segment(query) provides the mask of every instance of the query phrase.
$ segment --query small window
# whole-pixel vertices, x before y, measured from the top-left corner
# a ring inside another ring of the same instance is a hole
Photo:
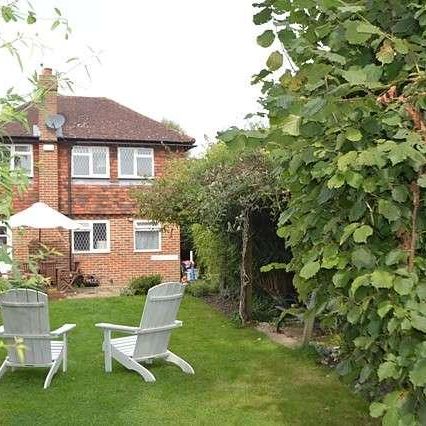
[[[73,253],[105,253],[110,251],[109,225],[109,221],[99,220],[94,221],[83,221],[79,222],[81,228],[73,231]]]
[[[10,168],[13,170],[20,170],[28,176],[33,177],[33,149],[32,145],[12,144],[14,145],[10,145]]]
[[[118,150],[119,174],[120,178],[138,179],[151,178],[154,176],[154,150],[151,148],[128,148],[120,147]]]
[[[142,252],[161,251],[161,225],[157,223],[148,221],[134,221],[134,250],[138,252]]]
[[[108,147],[98,147],[74,146],[72,150],[72,177],[91,178],[109,178],[109,151]]]

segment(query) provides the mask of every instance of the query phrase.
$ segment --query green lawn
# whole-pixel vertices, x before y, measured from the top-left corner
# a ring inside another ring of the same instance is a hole
[[[114,361],[112,374],[104,373],[100,331],[93,326],[97,322],[112,322],[130,325],[138,325],[144,300],[140,297],[56,301],[50,304],[51,326],[56,327],[66,322],[74,322],[78,325],[69,337],[69,370],[65,375],[59,371],[48,390],[42,390],[46,369],[8,371],[0,382],[0,425],[136,425],[140,424],[265,425],[362,425],[373,424],[368,417],[366,403],[350,392],[330,370],[317,366],[309,356],[300,351],[287,349],[271,342],[264,336],[253,330],[236,328],[228,319],[201,301],[187,296],[181,307],[179,318],[184,321],[184,327],[175,331],[172,337],[171,350],[191,363],[195,370],[195,376],[183,374],[176,366],[159,363],[149,367],[156,377],[156,383],[145,383],[137,373],[128,371]],[[4,359],[4,352],[0,352],[0,360]]]

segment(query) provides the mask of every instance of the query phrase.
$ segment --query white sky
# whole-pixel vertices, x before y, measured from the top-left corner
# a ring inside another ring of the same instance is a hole
[[[47,22],[36,24],[39,37],[54,50],[36,50],[24,56],[25,70],[28,74],[42,63],[57,70],[65,71],[71,68],[72,64],[64,64],[66,59],[76,56],[85,59],[89,58],[87,45],[100,52],[101,65],[92,58],[90,68],[91,80],[88,79],[81,66],[68,74],[76,84],[75,94],[85,96],[104,96],[115,100],[141,113],[158,120],[164,117],[177,122],[200,144],[204,144],[204,133],[213,139],[216,132],[233,125],[243,125],[244,116],[259,109],[257,102],[261,89],[250,85],[250,76],[263,68],[268,52],[257,45],[255,40],[260,31],[252,22],[253,9],[249,0],[165,0],[161,1],[133,0],[31,0],[32,4],[41,18],[50,17],[54,6],[58,7],[69,20],[73,31],[72,37],[66,42],[60,35],[63,31],[59,28],[52,33],[48,28]],[[3,51],[0,55],[1,66],[0,93],[13,86],[23,93],[30,88],[16,65]]]

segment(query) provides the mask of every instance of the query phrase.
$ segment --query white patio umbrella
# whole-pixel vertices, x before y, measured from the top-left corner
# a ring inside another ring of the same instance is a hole
[[[26,209],[13,215],[9,218],[8,223],[11,228],[29,227],[34,228],[39,230],[39,242],[41,242],[41,229],[50,229],[61,228],[71,230],[79,229],[80,227],[79,223],[66,216],[42,202],[36,202]],[[69,261],[71,266],[71,251]]]
[[[26,209],[11,216],[8,221],[10,227],[12,228],[27,227],[39,229],[47,229],[62,228],[70,230],[79,228],[80,227],[78,223],[42,202],[37,202]]]

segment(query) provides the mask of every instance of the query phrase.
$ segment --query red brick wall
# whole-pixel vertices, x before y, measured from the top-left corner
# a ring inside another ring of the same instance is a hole
[[[164,280],[180,280],[180,260],[170,261],[151,260],[152,255],[180,254],[180,233],[178,228],[172,228],[162,234],[162,252],[134,253],[133,219],[137,217],[137,207],[131,196],[132,190],[148,188],[145,186],[127,186],[119,185],[117,169],[117,147],[110,147],[110,176],[105,185],[72,182],[71,190],[72,202],[72,216],[76,219],[110,219],[111,252],[106,254],[92,253],[74,255],[74,259],[80,261],[83,272],[96,275],[104,286],[125,286],[132,277],[157,273],[161,274]],[[14,203],[15,211],[20,211],[38,200],[47,202],[52,206],[49,195],[52,182],[55,178],[56,171],[51,171],[57,164],[58,204],[59,210],[65,214],[69,215],[70,143],[60,141],[57,145],[57,159],[44,157],[46,161],[39,162],[40,155],[47,154],[41,151],[43,144],[34,143],[34,176],[25,194],[16,198]],[[52,246],[64,255],[58,258],[59,264],[64,267],[68,264],[70,250],[68,232],[55,230],[42,230],[42,243]],[[29,229],[24,232],[15,230],[12,235],[14,258],[22,262],[28,262],[28,246],[31,241],[38,239],[38,231]],[[166,159],[174,155],[163,148],[155,148],[154,156],[155,176],[161,176]],[[44,180],[39,180],[40,171],[50,177]]]
[[[82,269],[87,273],[96,275],[101,281],[101,285],[121,287],[127,284],[131,278],[144,275],[155,274],[160,274],[165,281],[179,281],[180,277],[180,260],[167,261],[161,260],[151,260],[151,255],[162,255],[173,254],[179,256],[180,250],[180,233],[178,228],[174,227],[170,227],[161,233],[161,252],[134,252],[134,242],[133,219],[128,216],[102,216],[101,219],[106,219],[110,221],[110,253],[102,254],[101,253],[73,254],[74,260],[79,261]],[[86,220],[91,219],[100,219],[100,216],[89,216],[85,215],[76,217],[76,219]]]

